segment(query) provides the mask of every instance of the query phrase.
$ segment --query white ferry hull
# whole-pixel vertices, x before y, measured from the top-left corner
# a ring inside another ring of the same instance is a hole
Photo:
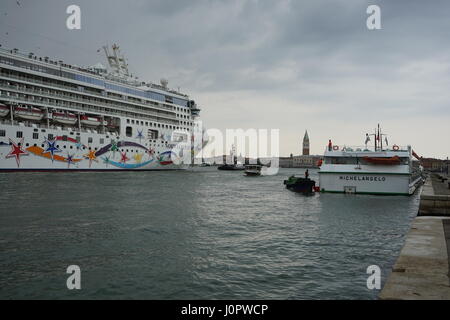
[[[410,195],[410,174],[376,173],[350,173],[328,172],[319,172],[320,176],[320,189],[322,192],[343,193],[368,194],[391,195]]]

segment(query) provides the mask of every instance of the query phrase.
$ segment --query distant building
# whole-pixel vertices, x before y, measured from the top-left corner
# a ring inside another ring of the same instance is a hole
[[[303,151],[302,155],[306,156],[310,155],[310,145],[309,138],[307,130],[306,129],[305,134],[303,140]]]
[[[420,162],[424,169],[425,170],[435,172],[447,172],[448,160],[444,160],[432,158],[422,158]]]
[[[293,159],[293,167],[301,168],[318,167],[318,163],[322,158],[322,156],[314,155],[303,155],[299,156],[294,156]]]
[[[292,153],[290,157],[279,157],[279,167],[282,168],[292,168],[293,166],[293,156]]]

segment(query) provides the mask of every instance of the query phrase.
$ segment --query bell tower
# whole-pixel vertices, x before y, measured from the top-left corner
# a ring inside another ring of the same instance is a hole
[[[309,155],[310,153],[310,147],[309,138],[307,130],[306,129],[305,134],[303,140],[303,155]]]

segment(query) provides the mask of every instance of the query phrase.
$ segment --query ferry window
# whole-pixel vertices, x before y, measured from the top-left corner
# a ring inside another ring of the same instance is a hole
[[[145,125],[148,126],[148,122],[145,122]]]
[[[88,143],[92,143],[93,142],[93,138],[92,137],[88,137]]]
[[[19,131],[17,131],[16,136],[18,138],[22,138],[23,136],[23,132]]]
[[[5,135],[6,137],[6,133],[5,130],[0,130],[0,136],[4,137]]]
[[[76,142],[79,143],[80,143],[81,139],[81,137],[79,136],[76,137]]]
[[[141,121],[141,125],[144,125],[144,121]]]
[[[34,132],[33,135],[33,139],[39,139],[39,134],[36,132]]]
[[[127,124],[131,123],[130,122],[130,119],[127,119]]]
[[[132,135],[132,127],[128,126],[126,128],[126,135],[127,137],[131,137]]]
[[[53,134],[48,134],[48,140],[53,140]]]
[[[131,120],[131,123],[134,124],[136,122],[133,120]]]
[[[67,141],[67,135],[63,135],[62,137],[62,141]]]
[[[104,144],[104,138],[100,138],[100,144]]]

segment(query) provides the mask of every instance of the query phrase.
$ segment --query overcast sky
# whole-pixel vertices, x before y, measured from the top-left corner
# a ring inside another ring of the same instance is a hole
[[[298,1],[291,0],[265,1],[160,0],[68,1],[0,0],[0,42],[3,47],[14,48],[78,65],[87,66],[100,62],[106,64],[103,54],[96,52],[102,45],[117,43],[128,58],[131,71],[142,80],[157,82],[163,77],[169,79],[169,86],[189,94],[202,108],[202,119],[208,128],[279,128],[282,155],[299,154],[304,133],[307,128],[310,137],[312,153],[321,154],[329,138],[339,145],[363,145],[365,133],[374,129],[379,122],[393,144],[404,145],[410,144],[419,155],[444,158],[450,155],[450,1],[322,0]],[[74,3],[81,7],[81,30],[67,30],[66,25],[66,7]],[[380,5],[382,29],[370,31],[366,26],[368,4]]]

